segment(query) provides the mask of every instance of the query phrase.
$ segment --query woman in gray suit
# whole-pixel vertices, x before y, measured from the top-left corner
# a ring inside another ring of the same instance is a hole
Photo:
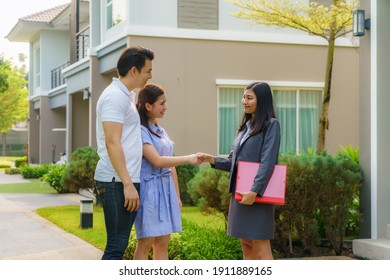
[[[243,95],[242,102],[244,112],[232,150],[227,158],[217,157],[202,153],[197,156],[204,162],[209,162],[213,168],[230,172],[229,181],[229,191],[232,195],[230,201],[228,220],[228,227],[227,234],[233,237],[240,238],[244,259],[273,259],[270,240],[274,238],[274,205],[270,204],[254,203],[256,196],[262,196],[271,176],[278,158],[280,142],[280,126],[279,122],[275,117],[272,93],[271,89],[267,83],[261,82],[257,82],[247,86]],[[237,168],[238,160],[256,162],[261,162],[251,189],[248,193],[240,193],[244,196],[241,201],[236,201],[234,198]]]

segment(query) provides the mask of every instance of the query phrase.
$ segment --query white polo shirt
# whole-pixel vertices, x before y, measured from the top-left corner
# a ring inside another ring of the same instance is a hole
[[[107,182],[111,182],[114,176],[117,183],[121,181],[118,175],[114,169],[110,161],[105,143],[105,137],[102,122],[115,122],[123,124],[121,142],[125,158],[127,169],[133,182],[140,183],[140,173],[142,158],[142,144],[140,122],[139,115],[135,103],[135,92],[129,92],[125,85],[118,78],[113,78],[112,82],[102,93],[97,103],[96,112],[97,116],[96,123],[96,131],[99,160],[96,167],[94,179],[98,181]]]

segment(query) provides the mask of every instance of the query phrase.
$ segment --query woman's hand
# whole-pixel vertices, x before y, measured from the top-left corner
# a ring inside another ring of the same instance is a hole
[[[248,205],[252,205],[255,201],[257,194],[258,193],[250,191],[248,192],[239,192],[237,191],[238,194],[242,195],[242,197],[241,201],[238,202],[241,204]]]
[[[196,154],[192,154],[188,156],[188,163],[193,165],[197,165],[196,166],[201,164],[202,162],[198,157],[198,155]]]
[[[215,164],[215,161],[214,156],[213,156],[209,154],[203,153],[199,153],[197,154],[198,158],[198,161],[199,159],[201,163],[205,163],[207,162],[211,164]]]

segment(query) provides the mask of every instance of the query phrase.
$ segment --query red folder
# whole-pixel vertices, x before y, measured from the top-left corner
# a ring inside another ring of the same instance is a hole
[[[262,197],[257,196],[255,200],[256,203],[260,203],[273,204],[284,205],[285,201],[285,192],[286,184],[287,166],[285,165],[275,165],[275,168],[265,191]],[[236,186],[236,191],[245,192],[249,192],[252,186],[260,164],[261,163],[255,162],[238,161],[237,177]],[[239,201],[242,199],[242,195],[235,193],[235,200]]]

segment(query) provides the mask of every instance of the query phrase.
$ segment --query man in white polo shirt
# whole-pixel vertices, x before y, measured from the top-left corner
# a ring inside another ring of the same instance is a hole
[[[96,128],[98,151],[100,159],[96,167],[94,179],[95,179],[98,198],[102,201],[107,235],[106,247],[102,259],[106,260],[113,259],[122,259],[128,244],[131,229],[139,207],[139,192],[140,172],[142,157],[142,146],[140,120],[136,106],[134,88],[143,88],[152,75],[152,61],[155,55],[151,50],[141,47],[129,47],[123,51],[117,63],[118,78],[113,78],[112,82],[103,92],[98,100],[96,109],[97,115]]]

